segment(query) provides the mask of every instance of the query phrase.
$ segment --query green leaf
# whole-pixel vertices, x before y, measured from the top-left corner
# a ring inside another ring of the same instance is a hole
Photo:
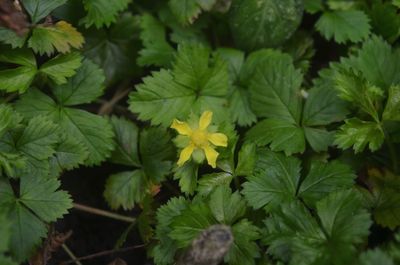
[[[180,167],[176,167],[174,170],[174,179],[179,179],[179,186],[182,192],[186,193],[187,194],[193,194],[196,189],[197,186],[198,172],[199,165],[195,162],[189,161],[182,166]]]
[[[339,131],[336,133],[335,140],[334,144],[338,145],[340,148],[345,149],[350,148],[352,145],[355,152],[358,153],[363,151],[367,145],[371,151],[375,151],[380,148],[384,140],[384,134],[382,130],[381,125],[374,122],[364,121],[357,118],[353,118],[345,121],[345,124],[341,126]]]
[[[397,86],[392,86],[389,88],[389,92],[387,102],[382,116],[384,120],[389,120],[400,121],[400,85],[395,85]]]
[[[211,211],[206,204],[202,203],[192,204],[186,209],[182,211],[181,215],[175,217],[171,224],[172,230],[169,234],[169,237],[176,241],[179,248],[187,247],[191,242],[195,238],[205,229],[215,223],[215,221],[212,215]]]
[[[184,25],[191,24],[195,21],[203,10],[210,10],[218,0],[205,0],[207,1],[201,0],[169,0],[168,4],[172,12],[176,17],[179,22]]]
[[[27,33],[23,36],[19,36],[17,33],[10,29],[6,28],[0,26],[0,41],[6,44],[10,44],[13,49],[18,48],[22,48],[24,45],[27,37]]]
[[[304,134],[307,141],[310,145],[313,150],[317,152],[326,151],[327,151],[329,146],[333,144],[334,140],[334,132],[332,131],[327,131],[326,129],[322,128],[323,129],[308,127],[303,127],[304,131]]]
[[[104,72],[95,64],[89,60],[85,59],[80,67],[77,71],[76,75],[69,79],[67,83],[63,85],[55,86],[53,90],[53,93],[59,103],[64,106],[72,106],[82,104],[89,103],[93,101],[103,94],[105,88],[104,83]]]
[[[211,110],[214,114],[215,121],[219,122],[226,119],[227,111],[225,107],[226,101],[224,97],[226,96],[228,87],[228,74],[226,64],[218,58],[211,64],[208,50],[199,46],[187,46],[179,46],[177,57],[172,71],[168,71],[163,69],[158,72],[153,72],[153,75],[143,79],[143,84],[136,86],[137,91],[131,93],[129,102],[131,111],[135,113],[139,113],[139,119],[144,120],[150,120],[153,125],[161,124],[164,126],[169,126],[174,118],[186,118],[192,110],[195,113],[200,113],[206,110]]]
[[[0,181],[0,204],[6,209],[10,209],[9,214],[9,218],[12,222],[11,227],[11,236],[10,249],[11,253],[15,259],[21,262],[29,258],[35,249],[47,235],[47,229],[44,222],[52,222],[66,213],[68,209],[72,207],[72,202],[68,194],[63,191],[57,191],[60,185],[59,181],[55,179],[46,179],[39,176],[31,176],[21,178],[20,189],[20,193],[19,198],[15,196],[11,186],[4,181]]]
[[[19,201],[35,213],[42,221],[49,222],[53,222],[60,218],[65,214],[68,213],[68,209],[72,208],[72,201],[68,193],[64,191],[56,191],[60,186],[60,182],[56,179],[53,178],[49,179],[45,179],[37,177],[25,177],[21,179]]]
[[[356,176],[350,167],[338,161],[333,161],[328,163],[324,163],[317,161],[313,161],[311,165],[310,171],[301,184],[298,192],[298,196],[302,198],[306,204],[310,206],[314,206],[316,202],[322,199],[326,196],[332,192],[338,191],[350,188],[353,186]]]
[[[313,14],[323,10],[323,1],[321,0],[304,0],[304,8],[306,12]]]
[[[114,24],[108,28],[101,28],[99,29],[91,28],[83,32],[85,37],[84,55],[100,66],[104,70],[107,84],[112,84],[125,78],[131,78],[140,72],[137,66],[131,61],[137,57],[137,51],[139,47],[137,40],[138,24],[138,19],[130,13],[123,13],[118,19],[115,24]]]
[[[366,251],[360,255],[357,265],[373,265],[377,264],[382,265],[394,265],[393,259],[391,257],[381,250],[376,248],[376,249]]]
[[[134,208],[135,203],[139,203],[147,193],[146,188],[147,186],[146,179],[142,170],[136,170],[132,171],[121,172],[110,176],[107,180],[104,193],[104,197],[111,207],[113,209],[117,209],[122,206],[123,210],[129,210]]]
[[[252,175],[257,158],[256,150],[256,146],[253,144],[249,143],[245,143],[241,148],[238,155],[238,162],[235,171],[235,175],[240,176],[248,176]]]
[[[11,230],[12,235],[10,245],[10,250],[12,255],[16,260],[20,262],[24,261],[30,257],[34,252],[37,247],[41,244],[43,238],[47,237],[47,230],[45,224],[41,221],[30,211],[21,204],[16,201],[9,215],[11,220],[13,220]]]
[[[358,50],[357,56],[352,56],[347,59],[342,59],[342,64],[348,67],[350,67],[362,72],[364,78],[366,78],[371,84],[385,89],[389,88],[393,84],[400,84],[400,76],[397,74],[400,70],[400,51],[394,51],[391,46],[380,37],[373,36],[373,37],[363,43],[362,48]]]
[[[225,260],[228,264],[233,265],[254,265],[256,258],[260,258],[260,251],[258,246],[256,242],[260,237],[259,229],[249,221],[247,219],[243,219],[232,226],[232,231],[234,238],[234,242],[229,251],[225,256]]]
[[[260,65],[260,68],[256,70],[256,73],[250,85],[251,103],[252,108],[257,116],[260,117],[274,118],[291,123],[295,124],[299,123],[302,105],[301,104],[300,88],[302,80],[302,76],[299,70],[294,69],[292,60],[290,56],[279,52],[271,52],[269,57],[265,58]]]
[[[112,127],[106,119],[100,116],[78,109],[63,107],[54,102],[50,97],[38,90],[32,90],[23,96],[16,106],[18,111],[26,117],[31,118],[37,115],[45,115],[58,124],[64,133],[69,137],[73,137],[90,153],[85,160],[85,165],[95,165],[105,160],[111,153],[114,147],[113,134]]]
[[[45,117],[41,116],[31,119],[20,137],[16,142],[16,149],[21,152],[27,155],[35,158],[40,160],[47,159],[55,153],[54,146],[58,141],[59,135],[59,127],[55,124]]]
[[[63,53],[67,53],[70,52],[71,48],[81,48],[84,42],[83,36],[70,24],[64,21],[60,21],[55,24],[50,26],[43,25],[39,25],[34,28],[32,32],[32,35],[28,42],[28,46],[33,49],[34,53],[38,53],[41,55],[47,54],[49,56],[56,51]]]
[[[385,172],[384,174],[371,174],[370,172],[367,182],[369,187],[369,191],[363,189],[364,193],[366,197],[372,213],[377,224],[378,224],[384,227],[388,227],[393,230],[400,225],[400,182],[398,176],[394,175],[389,172]]]
[[[267,231],[264,243],[269,245],[268,252],[274,256],[284,260],[290,264],[297,264],[301,265],[312,264],[353,264],[354,258],[356,251],[355,245],[363,243],[368,234],[371,223],[370,217],[366,210],[362,208],[362,201],[359,194],[352,190],[347,190],[332,193],[317,203],[317,214],[319,218],[318,222],[312,216],[308,210],[298,202],[281,206],[279,210],[266,220]]]
[[[10,230],[11,224],[5,213],[7,212],[2,210],[0,213],[0,222],[1,224],[0,229],[0,233],[2,236],[0,239],[0,256],[1,258],[1,253],[6,252],[8,249],[9,240],[11,236]]]
[[[199,196],[207,197],[210,193],[211,193],[217,188],[221,186],[229,186],[233,178],[234,177],[230,174],[225,172],[220,172],[222,173],[213,173],[205,175],[204,175],[198,180],[198,184],[197,191]]]
[[[32,23],[36,24],[37,23],[48,15],[55,9],[60,6],[67,2],[67,0],[54,0],[50,1],[30,0],[22,0],[22,3],[26,11],[27,11],[31,18]]]
[[[305,148],[305,138],[303,129],[299,127],[292,123],[285,120],[281,120],[274,118],[266,119],[258,123],[249,130],[246,135],[246,140],[254,143],[260,146],[264,146],[270,144],[271,150],[276,151],[284,151],[286,155],[290,155],[294,153],[300,153],[304,152]]]
[[[267,149],[259,150],[258,157],[259,157],[255,167],[253,175],[248,177],[248,181],[243,184],[243,193],[250,206],[256,209],[264,207],[268,210],[273,210],[284,202],[289,202],[295,199],[298,184],[300,180],[300,161],[293,157],[287,157],[282,154],[273,152]]]
[[[74,138],[70,136],[65,136],[61,138],[63,140],[55,148],[55,152],[54,156],[50,160],[50,176],[58,177],[64,170],[71,170],[76,168],[81,165],[83,165],[85,160],[88,156],[88,153],[85,147],[81,145],[79,141]]]
[[[67,82],[67,78],[71,77],[75,74],[77,69],[81,66],[82,57],[78,52],[74,52],[67,54],[63,55],[59,55],[53,58],[45,63],[40,67],[39,71],[44,74],[58,85],[63,84]]]
[[[399,36],[400,20],[399,16],[397,14],[397,9],[391,4],[387,2],[383,3],[375,2],[372,7],[369,13],[369,17],[371,18],[371,25],[375,33],[381,36],[391,43],[396,40]]]
[[[0,62],[15,64],[18,67],[4,70],[0,70],[0,90],[3,90],[7,92],[17,92],[22,93],[27,90],[34,79],[37,72],[36,60],[33,54],[30,50],[24,49],[2,49],[0,53]]]
[[[84,7],[87,12],[87,16],[81,19],[80,23],[84,24],[86,28],[87,28],[93,25],[97,28],[101,28],[103,25],[108,27],[115,22],[120,11],[122,11],[127,8],[128,4],[132,1],[128,0],[117,0],[113,1],[103,0],[98,0],[94,1],[88,0],[83,0]]]
[[[370,32],[369,18],[363,11],[357,10],[337,10],[330,12],[324,12],[324,13],[317,22],[316,25],[317,30],[328,40],[334,39],[338,43],[344,43],[348,41],[354,42],[358,42],[362,40],[367,38]]]
[[[1,104],[0,105],[0,138],[2,137],[7,130],[11,128],[16,126],[17,124],[21,122],[21,117],[15,112],[13,110],[9,105]]]
[[[302,18],[303,8],[303,1],[293,0],[237,0],[232,3],[229,14],[229,21],[231,30],[236,44],[241,48],[247,50],[255,50],[261,48],[278,46],[290,38],[300,24]]]
[[[233,194],[229,186],[222,185],[216,188],[214,192],[210,196],[209,207],[215,219],[220,223],[226,224],[228,225],[232,224],[241,217],[245,214],[246,208],[246,204],[244,200],[241,196],[236,190]]]
[[[306,126],[316,126],[327,125],[334,122],[342,121],[346,116],[348,112],[345,104],[342,100],[338,98],[336,91],[330,87],[326,86],[315,86],[308,91],[308,95],[304,107],[302,120],[302,124]]]
[[[232,94],[230,98],[230,111],[232,119],[237,122],[241,126],[247,126],[252,124],[257,121],[257,117],[253,112],[250,105],[249,95],[249,91],[243,88],[235,86]]]
[[[124,118],[119,118],[114,116],[109,120],[113,126],[116,139],[116,147],[111,156],[110,161],[114,163],[123,164],[121,165],[140,167],[140,163],[138,149],[138,140],[139,130],[137,126],[132,122]]]
[[[370,115],[374,120],[379,120],[378,109],[379,104],[383,96],[383,92],[381,89],[370,84],[361,76],[351,71],[344,70],[336,75],[336,87],[339,93],[339,96],[345,100],[351,102],[361,110],[366,113]]]
[[[166,175],[170,173],[172,165],[171,161],[174,157],[175,151],[171,143],[171,137],[169,133],[164,129],[160,127],[151,127],[142,131],[140,135],[140,142],[139,147],[142,166],[145,173],[153,182],[158,183],[163,180]]]
[[[166,40],[166,30],[163,24],[154,17],[148,14],[141,15],[140,26],[141,30],[140,37],[144,47],[139,51],[139,56],[137,61],[140,66],[148,66],[152,65],[159,66],[169,66],[173,58],[174,49],[172,47]]]
[[[160,241],[158,245],[153,249],[152,254],[154,260],[157,265],[165,265],[172,264],[174,260],[175,253],[178,248],[177,243],[167,235],[172,231],[171,224],[176,216],[181,216],[182,212],[188,207],[188,202],[182,197],[178,198],[172,198],[165,204],[159,208],[158,208],[156,217],[157,221],[156,232],[156,238]]]

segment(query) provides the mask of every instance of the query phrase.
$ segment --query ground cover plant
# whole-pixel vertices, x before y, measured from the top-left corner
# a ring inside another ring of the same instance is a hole
[[[366,0],[17,0],[0,0],[0,265],[91,264],[139,264],[322,265],[389,265],[400,264],[400,1]]]

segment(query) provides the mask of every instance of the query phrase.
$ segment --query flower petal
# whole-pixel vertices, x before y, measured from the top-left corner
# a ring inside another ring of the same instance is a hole
[[[199,129],[201,130],[205,130],[210,124],[212,119],[213,113],[210,111],[204,111],[200,118],[199,123]]]
[[[210,133],[207,138],[213,145],[218,146],[227,147],[228,143],[228,139],[226,135],[222,133]]]
[[[203,149],[205,153],[208,163],[212,168],[215,168],[216,166],[216,161],[219,154],[218,152],[213,149],[210,145],[203,147]]]
[[[185,162],[189,160],[194,150],[195,146],[192,144],[190,144],[181,151],[179,159],[177,163],[179,167],[182,166]]]
[[[180,121],[176,119],[174,119],[172,125],[169,127],[176,130],[179,134],[184,135],[190,136],[192,134],[192,130],[189,125],[185,122]]]

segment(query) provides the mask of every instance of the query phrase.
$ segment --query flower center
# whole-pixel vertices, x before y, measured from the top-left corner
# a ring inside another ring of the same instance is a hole
[[[191,136],[191,139],[193,143],[196,147],[203,147],[208,145],[208,140],[207,135],[208,135],[206,131],[197,129],[198,130],[194,130]]]

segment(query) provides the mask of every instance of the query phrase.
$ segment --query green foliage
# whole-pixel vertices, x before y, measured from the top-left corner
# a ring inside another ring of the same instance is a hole
[[[370,30],[369,20],[367,16],[364,12],[357,10],[338,10],[331,12],[327,12],[323,14],[316,24],[317,29],[327,40],[334,39],[338,43],[343,43],[347,41],[358,42],[368,37]]]
[[[61,223],[57,223],[74,205],[67,189],[77,202],[103,208],[97,188],[103,186],[103,198],[109,207],[107,216],[122,220],[121,215],[132,215],[136,220],[125,228],[108,230],[106,245],[114,244],[116,250],[126,247],[125,243],[142,240],[150,263],[161,265],[179,264],[195,252],[204,251],[196,239],[205,237],[209,227],[221,224],[232,232],[233,242],[218,264],[243,265],[283,265],[400,264],[400,126],[400,51],[399,47],[400,1],[366,0],[158,0],[146,1],[115,0],[23,0],[19,1],[0,1],[0,175],[0,265],[54,263],[53,246],[59,228],[70,230],[75,211]],[[77,234],[65,244],[76,251],[75,242],[88,239],[78,223]],[[215,157],[216,153],[198,151],[218,146],[216,167],[196,162]],[[78,219],[97,227],[96,218]],[[180,162],[190,152],[193,156],[182,167]],[[207,264],[211,262],[190,260],[190,264]],[[74,186],[81,181],[87,185],[82,189]],[[214,255],[208,252],[195,257]]]
[[[265,47],[274,47],[278,46],[290,38],[299,25],[301,21],[303,10],[303,5],[302,1],[294,0],[263,0],[259,1],[255,0],[238,0],[233,2],[229,15],[229,22],[236,44],[241,48],[248,50],[253,50]]]

